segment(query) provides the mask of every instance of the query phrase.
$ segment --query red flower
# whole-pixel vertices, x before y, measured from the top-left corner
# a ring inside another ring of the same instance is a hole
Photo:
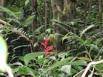
[[[41,44],[45,49],[48,45],[50,40],[49,38],[45,38]]]
[[[47,55],[52,51],[54,47],[52,46],[46,46],[48,47],[44,49],[45,53],[45,55]]]
[[[52,51],[54,47],[49,45],[50,39],[49,38],[45,38],[41,44],[43,47],[45,54],[45,55],[49,55],[51,51]]]

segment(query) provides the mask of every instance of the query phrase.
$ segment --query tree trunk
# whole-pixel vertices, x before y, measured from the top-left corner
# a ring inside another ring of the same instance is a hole
[[[4,0],[0,0],[0,6],[3,6],[4,4]],[[3,17],[3,13],[0,12],[0,18]]]

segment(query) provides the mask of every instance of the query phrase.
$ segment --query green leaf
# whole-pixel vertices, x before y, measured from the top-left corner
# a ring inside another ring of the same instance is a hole
[[[95,69],[98,71],[96,72],[103,73],[103,63],[99,64],[98,63],[95,67]]]
[[[86,65],[88,63],[84,60],[77,60],[75,61],[70,64],[75,65],[81,66],[82,65]]]
[[[44,54],[38,52],[36,53],[32,53],[26,54],[23,58],[24,61],[27,66],[28,64],[31,60],[35,60],[35,58],[41,55],[42,55]]]
[[[43,55],[39,55],[37,58],[37,63],[39,64],[43,64],[45,60],[44,56]]]
[[[16,72],[20,74],[27,75],[33,75],[31,76],[35,77],[34,73],[33,72],[34,70],[26,66],[20,66],[14,70]]]
[[[33,15],[31,16],[29,16],[23,23],[24,26],[26,27],[30,25],[30,23],[31,25],[35,16]]]
[[[0,6],[0,12],[4,12],[10,16],[16,18],[14,19],[18,19],[18,18],[13,11],[12,11],[7,8]]]
[[[66,58],[60,61],[58,61],[50,66],[46,71],[49,71],[61,66],[65,65],[66,64],[70,64],[70,60],[73,58],[69,57],[67,58]]]

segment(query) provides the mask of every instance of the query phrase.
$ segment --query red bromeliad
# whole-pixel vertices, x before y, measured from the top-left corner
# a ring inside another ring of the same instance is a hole
[[[41,44],[43,47],[45,54],[45,55],[49,55],[52,50],[53,52],[54,47],[51,45],[49,45],[50,39],[49,38],[45,38]]]
[[[45,49],[48,45],[50,40],[49,38],[45,38],[41,44]]]

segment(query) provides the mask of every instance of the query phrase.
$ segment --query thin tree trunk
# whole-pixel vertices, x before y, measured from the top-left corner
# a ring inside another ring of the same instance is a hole
[[[102,17],[103,13],[102,15],[103,11],[103,0],[98,0],[99,13],[98,14],[98,19],[101,23],[103,20],[103,15]]]
[[[48,0],[45,0],[45,29],[46,29],[48,22]]]
[[[31,40],[32,40],[32,47],[34,45],[35,39],[34,40],[35,36],[34,31],[38,26],[37,23],[37,0],[31,0],[32,7],[32,11],[35,16],[32,23],[32,30],[33,36]],[[33,49],[34,51],[34,46]]]
[[[4,6],[4,0],[0,0],[0,6]],[[1,11],[0,14],[0,18],[3,17],[3,13]]]

